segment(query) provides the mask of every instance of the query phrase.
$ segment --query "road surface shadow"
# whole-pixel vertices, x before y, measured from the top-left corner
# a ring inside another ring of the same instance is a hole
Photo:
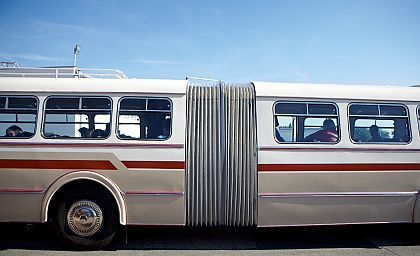
[[[299,227],[265,228],[195,227],[135,226],[122,227],[113,242],[103,249],[107,251],[126,250],[258,250],[336,248],[378,248],[388,246],[405,246],[420,245],[418,227],[411,224],[378,224],[376,225],[329,226]],[[18,223],[0,223],[0,251],[10,249],[44,250],[65,251],[70,250],[60,244],[53,231],[51,223],[41,224],[34,224],[32,229],[28,230],[26,224]]]

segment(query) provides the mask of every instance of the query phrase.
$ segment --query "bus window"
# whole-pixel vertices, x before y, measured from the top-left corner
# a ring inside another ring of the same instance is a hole
[[[336,105],[332,103],[314,102],[285,102],[279,101],[274,104],[274,137],[277,142],[282,143],[306,142],[307,143],[336,143],[339,141],[338,124],[338,111]]]
[[[37,115],[38,101],[37,97],[31,96],[0,96],[0,131],[4,131],[2,137],[13,138],[30,138],[34,135],[35,131]]]
[[[118,132],[117,134],[120,139],[166,139],[170,137],[171,131],[172,107],[170,99],[152,98],[145,98],[127,97],[120,100],[120,103],[118,119]]]
[[[47,138],[78,138],[82,139],[91,138],[101,138],[103,139],[109,136],[110,132],[111,108],[112,104],[110,99],[106,97],[66,97],[55,96],[47,98],[46,102],[43,132],[43,136]]]
[[[349,109],[349,120],[351,140],[356,143],[376,143],[409,142],[410,138],[409,134],[408,109],[404,106],[395,104],[391,105],[385,104],[350,104]]]
[[[420,106],[418,106],[417,111],[418,121],[419,133],[419,137],[420,135]]]

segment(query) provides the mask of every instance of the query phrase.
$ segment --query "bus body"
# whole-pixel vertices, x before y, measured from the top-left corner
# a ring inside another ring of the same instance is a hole
[[[322,225],[364,223],[416,223],[420,221],[420,204],[418,197],[420,186],[420,87],[361,86],[254,82],[240,85],[229,85],[221,82],[197,84],[184,80],[122,79],[100,79],[72,74],[70,78],[45,78],[45,69],[41,77],[16,77],[16,71],[0,78],[1,97],[0,106],[1,155],[0,168],[0,222],[46,222],[50,217],[60,239],[69,245],[85,248],[99,248],[110,242],[118,225],[265,226]],[[376,127],[379,132],[377,140],[371,130]],[[334,127],[323,129],[328,120]]]

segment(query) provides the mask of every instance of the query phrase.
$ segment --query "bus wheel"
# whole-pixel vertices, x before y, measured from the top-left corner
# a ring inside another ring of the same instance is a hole
[[[53,227],[59,238],[64,244],[77,249],[99,249],[110,243],[115,236],[119,226],[118,219],[118,211],[114,200],[106,193],[98,188],[85,186],[78,186],[66,191],[62,194],[54,211],[53,218]]]

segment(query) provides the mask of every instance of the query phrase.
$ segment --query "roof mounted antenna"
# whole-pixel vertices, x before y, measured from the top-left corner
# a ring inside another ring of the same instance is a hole
[[[81,48],[81,46],[80,45],[76,45],[74,49],[74,57],[73,66],[76,67],[76,56],[79,52],[80,54]]]

